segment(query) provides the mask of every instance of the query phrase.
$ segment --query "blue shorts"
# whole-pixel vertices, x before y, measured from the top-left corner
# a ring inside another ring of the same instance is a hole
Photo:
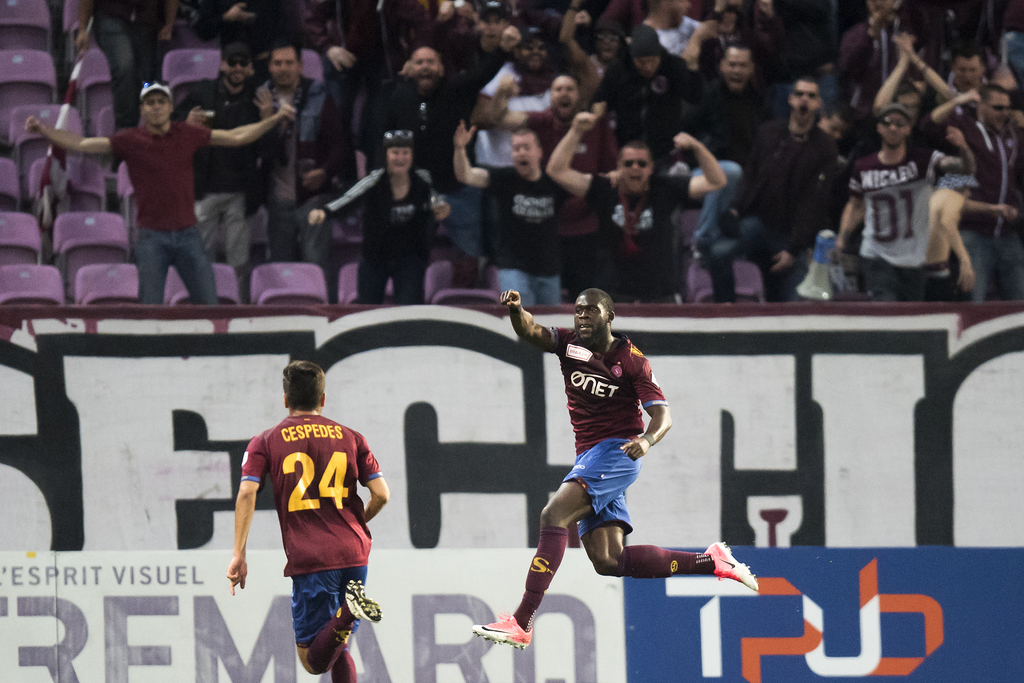
[[[295,638],[297,645],[308,645],[341,607],[345,589],[349,581],[354,580],[365,582],[368,568],[364,565],[355,567],[321,571],[292,577],[293,584],[291,601]],[[359,619],[352,627],[353,633],[358,629]]]
[[[577,456],[574,466],[563,481],[578,481],[591,496],[592,513],[578,522],[578,532],[581,537],[595,528],[613,522],[621,522],[627,534],[632,532],[631,522],[625,499],[625,491],[636,479],[641,468],[640,460],[633,460],[620,449],[623,444],[628,443],[628,439],[614,438],[604,440]]]

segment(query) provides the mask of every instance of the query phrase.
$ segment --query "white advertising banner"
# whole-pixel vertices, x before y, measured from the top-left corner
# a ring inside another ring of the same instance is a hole
[[[283,552],[250,551],[247,587],[230,596],[225,573],[231,553],[204,551],[83,552],[0,553],[0,680],[21,683],[287,683],[318,680],[304,671],[296,656],[290,606],[291,580],[282,576]],[[518,606],[532,553],[524,550],[373,550],[370,560],[366,593],[381,604],[384,619],[378,624],[362,623],[350,643],[361,683],[541,683],[558,679],[570,683],[626,683],[626,668],[622,579],[597,576],[582,550],[569,548],[535,622],[535,644],[523,651],[492,644],[470,633],[473,623],[491,623],[499,612]]]

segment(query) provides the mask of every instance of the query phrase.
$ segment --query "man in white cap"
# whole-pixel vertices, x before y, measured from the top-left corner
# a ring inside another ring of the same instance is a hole
[[[204,146],[241,146],[255,141],[281,121],[294,116],[294,110],[286,105],[271,117],[262,121],[228,130],[215,130],[170,120],[173,107],[169,86],[159,83],[146,83],[140,93],[143,126],[119,130],[111,136],[85,138],[69,131],[50,128],[31,116],[25,122],[26,131],[44,136],[53,144],[73,152],[92,154],[113,154],[116,160],[126,162],[138,205],[138,236],[134,251],[139,273],[139,303],[162,304],[168,266],[174,265],[186,286],[192,303],[216,305],[217,297],[211,262],[197,228],[194,208],[193,153]]]

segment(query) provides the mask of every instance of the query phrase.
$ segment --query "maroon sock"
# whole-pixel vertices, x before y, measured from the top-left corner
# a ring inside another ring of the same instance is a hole
[[[339,615],[332,618],[317,634],[307,649],[307,661],[312,668],[318,672],[325,672],[331,667],[331,663],[345,642],[343,635],[345,631],[350,631],[355,620],[354,616],[343,599]]]
[[[618,575],[636,578],[665,578],[675,574],[714,574],[714,561],[710,556],[702,553],[693,553],[669,550],[650,545],[625,546],[619,560]]]
[[[331,670],[331,677],[332,683],[356,683],[357,677],[354,661],[350,653],[349,649],[346,644],[340,653]]]
[[[526,589],[519,607],[514,616],[519,625],[526,630],[532,628],[533,616],[540,605],[545,591],[547,590],[562,559],[567,542],[567,529],[562,527],[549,526],[541,528],[536,553],[532,561],[526,582]]]

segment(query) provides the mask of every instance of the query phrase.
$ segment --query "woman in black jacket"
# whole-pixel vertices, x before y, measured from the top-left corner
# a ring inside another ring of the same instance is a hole
[[[394,282],[394,303],[403,305],[424,303],[424,277],[436,223],[448,215],[450,207],[431,187],[429,173],[422,170],[413,171],[413,133],[404,129],[385,133],[383,142],[386,154],[384,168],[372,171],[339,198],[327,204],[324,210],[312,210],[309,215],[310,224],[322,223],[329,216],[337,216],[364,204],[362,253],[358,274],[358,304],[382,304],[388,279]]]

